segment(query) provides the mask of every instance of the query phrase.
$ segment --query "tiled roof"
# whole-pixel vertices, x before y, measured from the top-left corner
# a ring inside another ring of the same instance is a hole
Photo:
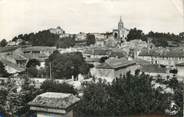
[[[139,56],[146,56],[161,57],[184,57],[184,49],[180,48],[172,48],[174,49],[168,48],[158,48],[154,49],[150,49],[152,50],[144,49],[140,52]]]
[[[125,58],[121,58],[119,59],[109,59],[104,63],[101,64],[97,66],[97,68],[104,69],[114,69],[127,67],[133,65],[137,64],[133,61],[130,61]]]
[[[20,47],[17,46],[9,46],[5,47],[0,47],[0,53],[13,51],[17,49],[18,48]]]
[[[96,66],[96,68],[101,69],[113,69],[113,67],[107,63],[105,63],[107,62],[103,63],[99,65]]]
[[[15,69],[19,72],[21,72],[25,70],[25,68],[21,67],[20,67],[16,64],[11,62],[4,59],[2,59],[0,60],[4,65],[9,66]]]
[[[177,66],[184,66],[184,62],[183,63],[179,63],[175,65]]]
[[[30,53],[27,53],[23,55],[25,58],[30,59],[36,59],[40,61],[43,61],[49,57],[45,55],[46,54],[41,53],[34,55]]]
[[[19,54],[15,54],[17,55],[7,55],[10,57],[15,59],[16,60],[27,60],[27,58],[23,55]]]
[[[145,60],[136,58],[136,59],[133,60],[137,63],[135,64],[144,65],[149,65],[150,63],[150,62]]]
[[[27,47],[22,50],[25,51],[45,51],[49,50],[52,51],[56,50],[56,47],[42,46],[29,46],[31,47]]]
[[[151,65],[146,65],[142,66],[142,67],[141,71],[151,73],[167,73],[167,69],[158,65],[154,64],[149,64]]]
[[[112,49],[112,52],[110,53],[110,57],[116,57],[116,56],[120,58],[128,56],[126,55],[128,54],[124,51],[119,49]]]
[[[98,49],[89,49],[85,50],[84,54],[85,52],[85,54],[98,55],[109,55],[110,51],[111,50],[105,49],[100,49],[96,48]]]
[[[29,102],[29,105],[33,106],[44,107],[50,108],[65,109],[69,108],[71,106],[79,101],[80,99],[73,95],[74,94],[64,93],[57,93],[51,92],[48,92],[41,94],[37,96],[36,97],[33,101]]]

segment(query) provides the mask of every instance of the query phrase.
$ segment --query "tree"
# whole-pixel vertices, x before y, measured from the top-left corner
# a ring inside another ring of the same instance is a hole
[[[99,62],[102,63],[103,63],[109,58],[107,57],[101,57]]]
[[[32,67],[26,68],[27,74],[29,77],[37,77],[38,75],[39,70],[35,67],[34,67],[30,66]]]
[[[8,92],[7,88],[3,87],[1,87],[0,90],[0,113],[4,113],[2,114],[5,115],[6,111],[4,107],[5,107],[6,103],[5,99],[6,101],[6,98],[7,94],[8,96]]]
[[[100,80],[99,82],[92,81],[91,83],[83,84],[85,88],[84,89],[83,94],[84,92],[83,98],[82,96],[81,100],[78,105],[77,111],[79,116],[85,117],[86,116],[110,116],[111,111],[112,112],[109,107],[109,101],[110,95],[108,93],[108,86],[104,80]]]
[[[28,76],[33,77],[37,77],[38,75],[39,69],[38,71],[37,66],[40,66],[40,62],[39,61],[35,59],[31,59],[31,61],[30,59],[26,65],[26,69]]]
[[[150,31],[146,36],[147,38],[151,38],[152,39],[152,43],[156,45],[154,46],[162,47],[166,47],[170,46],[168,42],[171,42],[171,44],[175,44],[177,45],[183,40],[182,33],[181,33],[178,35],[172,33],[168,33],[156,32]]]
[[[88,74],[89,70],[89,68],[90,66],[85,62],[83,57],[81,53],[80,52],[76,52],[60,54],[58,51],[55,51],[54,53],[49,56],[49,58],[46,63],[48,74],[51,69],[52,73],[52,76],[57,79],[70,79],[73,75],[75,79],[76,77],[77,79],[78,74],[80,74],[80,73],[84,75]]]
[[[40,66],[40,62],[36,59],[31,59],[31,61],[30,59],[26,65],[27,68],[32,67]]]
[[[179,111],[177,115],[179,116],[177,117],[182,117],[183,115],[183,111],[184,107],[183,109],[184,99],[183,101],[184,97],[183,98],[184,90],[184,83],[182,82],[181,82],[176,86],[178,87],[174,89],[175,94],[174,95],[174,100],[175,100],[177,105],[180,107]]]
[[[134,29],[130,29],[129,34],[127,36],[127,41],[135,40],[136,39],[140,39],[144,41],[146,41],[146,38],[142,30],[139,30],[135,28]]]
[[[1,39],[0,46],[0,47],[4,47],[9,43],[5,40],[7,39],[3,39],[2,41]]]
[[[86,41],[87,39],[87,45],[95,44],[96,42],[95,35],[93,34],[88,33],[87,36]]]
[[[9,75],[9,74],[5,69],[5,68],[4,64],[0,61],[0,76],[3,77],[8,77]]]
[[[152,42],[155,46],[160,47],[168,47],[168,43],[166,39],[162,38],[151,38],[153,39]]]
[[[40,31],[37,33],[21,34],[20,34],[12,39],[12,41],[17,41],[17,39],[21,39],[23,40],[22,44],[26,43],[26,42],[34,46],[55,46],[57,42],[59,39],[59,35],[51,33],[50,30],[42,30],[44,31]]]
[[[77,95],[77,93],[73,86],[68,84],[64,82],[65,83],[60,83],[53,80],[45,80],[42,84],[40,88],[41,88],[43,92],[54,92],[67,93],[71,93],[75,95],[76,93]]]
[[[168,72],[175,74],[175,76],[178,72],[178,70],[177,69],[173,69]]]
[[[152,85],[153,80],[152,77],[143,73],[139,73],[139,71],[137,71],[136,75],[131,75],[129,71],[125,76],[121,76],[120,78],[117,78],[110,84],[102,80],[96,81],[95,80],[89,83],[84,84],[84,94],[79,103],[77,110],[80,117],[81,116],[120,116],[140,114],[164,113],[165,113],[165,109],[167,108],[169,102],[167,93],[161,93],[159,88],[153,88],[153,83]]]
[[[59,48],[66,48],[73,47],[75,44],[75,38],[73,37],[66,37],[59,39],[57,42],[56,47]]]
[[[0,89],[1,93],[0,92],[0,97],[4,103],[0,103],[3,105],[1,106],[0,104],[0,111],[4,111],[2,112],[5,113],[7,117],[21,116],[27,113],[29,113],[29,109],[28,102],[34,99],[37,95],[41,93],[39,89],[36,89],[34,84],[29,78],[24,75],[19,79],[20,84],[17,84],[15,79],[8,79],[8,81],[1,87],[4,87],[4,90]],[[29,115],[24,115],[27,116]]]
[[[25,75],[22,75],[21,77],[21,81],[22,80],[20,93],[17,94],[20,96],[18,96],[21,100],[18,105],[19,107],[19,109],[17,111],[17,115],[21,116],[23,113],[26,117],[26,114],[28,117],[29,113],[29,110],[30,112],[28,102],[32,101],[36,96],[42,93],[43,92],[39,89],[35,88],[35,83],[29,78]]]
[[[182,32],[180,33],[179,34],[180,37],[183,41],[184,37],[184,32]]]

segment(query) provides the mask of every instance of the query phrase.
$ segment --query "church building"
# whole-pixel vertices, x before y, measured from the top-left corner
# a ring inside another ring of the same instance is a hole
[[[129,32],[129,30],[124,27],[124,24],[121,17],[120,16],[120,20],[118,24],[118,29],[113,29],[113,35],[114,39],[120,42],[125,42],[126,40],[126,38]]]

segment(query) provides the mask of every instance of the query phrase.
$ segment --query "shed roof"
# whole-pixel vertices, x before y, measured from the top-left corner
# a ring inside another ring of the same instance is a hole
[[[122,58],[118,59],[109,59],[104,63],[101,64],[97,66],[97,68],[104,69],[114,69],[126,67],[131,66],[137,64],[133,61],[130,61],[125,58]]]
[[[29,105],[34,106],[48,108],[62,109],[66,109],[68,108],[79,101],[80,99],[73,95],[74,94],[64,93],[59,93],[51,92],[47,92],[42,94],[41,94],[37,96],[36,97],[33,101],[29,102]]]

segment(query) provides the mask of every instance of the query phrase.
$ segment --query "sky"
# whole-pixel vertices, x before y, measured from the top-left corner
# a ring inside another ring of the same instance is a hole
[[[121,15],[125,27],[129,29],[136,27],[143,30],[146,33],[150,31],[167,32],[178,33],[184,31],[184,8],[182,2],[184,0],[0,0],[0,40],[4,38],[8,40],[12,39],[15,35],[36,32],[42,30],[52,28],[59,26],[63,28],[66,32],[70,33],[87,32],[108,32],[113,30],[111,29],[117,28],[117,24]]]

